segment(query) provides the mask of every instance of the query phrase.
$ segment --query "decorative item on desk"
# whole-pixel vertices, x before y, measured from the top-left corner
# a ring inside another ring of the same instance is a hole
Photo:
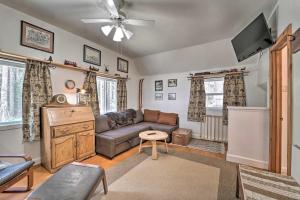
[[[66,60],[64,62],[65,65],[70,65],[74,67],[77,67],[77,63],[72,61]]]
[[[246,67],[244,67],[239,70],[244,71],[246,70]]]
[[[77,95],[76,93],[77,97],[77,104],[84,105],[88,105],[89,101],[89,97],[90,99],[89,95],[85,89],[83,89],[77,88],[76,91]]]
[[[91,66],[88,68],[92,71],[99,71],[100,70],[99,67]]]

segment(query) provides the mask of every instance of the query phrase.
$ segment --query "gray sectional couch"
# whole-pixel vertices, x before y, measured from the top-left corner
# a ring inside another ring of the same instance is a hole
[[[138,145],[140,141],[139,134],[140,132],[148,130],[158,130],[163,131],[168,133],[169,135],[167,142],[171,142],[172,132],[178,128],[179,124],[178,125],[179,120],[177,117],[177,122],[175,126],[171,125],[143,121],[143,113],[140,111],[126,110],[128,111],[116,113],[111,113],[97,117],[95,122],[96,126],[96,152],[107,157],[112,158],[118,154],[123,152],[133,147]]]

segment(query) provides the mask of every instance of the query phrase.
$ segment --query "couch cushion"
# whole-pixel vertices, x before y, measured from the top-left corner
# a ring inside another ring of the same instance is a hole
[[[157,119],[158,121],[160,111],[158,110],[151,110],[145,109],[144,112],[144,121],[149,122],[157,122]]]
[[[138,110],[137,112],[136,110],[136,116],[133,120],[135,124],[136,124],[143,121],[144,119],[144,117],[142,111]]]
[[[103,136],[102,135],[106,137],[110,137],[111,139],[115,141],[116,145],[117,144],[127,141],[132,138],[135,137],[137,137],[140,132],[145,131],[150,129],[149,125],[147,124],[140,123],[136,124],[127,126],[121,128],[108,131],[105,132],[100,135],[99,137]]]
[[[174,126],[176,125],[176,121],[177,121],[178,114],[174,113],[170,113],[160,112],[159,117],[157,122],[161,124],[173,125]]]
[[[107,131],[111,129],[109,125],[109,121],[110,119],[105,115],[102,115],[95,117],[95,132],[97,133],[101,133],[105,131]]]
[[[163,124],[148,122],[141,122],[143,123],[139,123],[139,124],[150,127],[150,129],[155,130],[163,131],[168,133],[169,134],[173,134],[171,133],[179,127],[176,126]]]

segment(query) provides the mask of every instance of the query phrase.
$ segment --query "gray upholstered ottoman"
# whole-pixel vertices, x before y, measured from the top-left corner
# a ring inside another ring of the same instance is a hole
[[[62,168],[28,196],[26,200],[64,200],[68,199],[77,200],[85,200],[90,199],[92,195],[101,181],[103,181],[104,193],[107,194],[107,184],[104,170],[98,166],[74,162]]]

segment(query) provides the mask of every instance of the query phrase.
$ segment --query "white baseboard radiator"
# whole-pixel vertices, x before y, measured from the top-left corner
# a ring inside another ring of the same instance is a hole
[[[228,129],[227,126],[224,126],[222,121],[224,117],[220,116],[206,115],[204,120],[205,121],[200,123],[200,139],[202,139],[212,141],[223,142],[227,143],[228,139],[227,130]]]

